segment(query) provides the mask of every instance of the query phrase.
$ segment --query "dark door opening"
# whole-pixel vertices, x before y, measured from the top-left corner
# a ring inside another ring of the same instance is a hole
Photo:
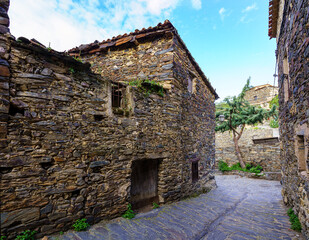
[[[133,209],[141,208],[151,204],[154,202],[158,203],[158,172],[159,160],[147,159],[143,160],[139,160],[132,162],[131,189],[131,202]]]
[[[198,173],[198,161],[194,162],[192,162],[192,183],[194,183],[198,181],[199,174]]]

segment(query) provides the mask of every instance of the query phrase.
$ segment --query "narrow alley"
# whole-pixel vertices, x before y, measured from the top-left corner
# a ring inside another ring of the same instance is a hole
[[[303,239],[300,234],[290,229],[290,224],[289,219],[286,213],[287,209],[282,202],[281,187],[280,182],[255,179],[244,178],[237,176],[216,176],[218,188],[208,193],[192,198],[158,208],[147,213],[138,214],[135,218],[130,220],[118,218],[108,222],[102,222],[93,226],[86,232],[75,232],[71,231],[67,232],[63,235],[53,236],[52,239],[75,240],[81,239],[85,240],[102,239],[122,240],[133,239],[153,239],[181,239],[186,240],[190,239],[217,240],[232,239],[236,240],[249,239],[273,240],[278,239]]]

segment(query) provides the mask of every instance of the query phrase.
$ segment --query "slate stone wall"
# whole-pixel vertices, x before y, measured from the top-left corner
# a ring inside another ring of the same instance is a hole
[[[281,160],[283,175],[282,179],[283,187],[282,193],[286,204],[293,207],[299,218],[302,224],[305,234],[309,239],[309,205],[308,196],[309,192],[308,177],[308,159],[309,133],[308,129],[309,125],[309,63],[309,4],[309,0],[302,0],[298,1],[292,0],[290,1],[285,1],[285,4],[280,34],[277,40],[277,54],[279,70],[278,78],[279,80],[280,128],[281,142]],[[297,135],[302,135],[305,142],[304,150],[307,156],[305,166],[306,170],[301,170],[298,156],[297,155]]]
[[[242,136],[239,141],[239,146],[246,163],[250,163],[254,165],[258,165],[262,166],[264,171],[269,172],[281,172],[280,159],[280,149],[279,142],[269,143],[263,143],[255,144],[252,139],[271,138],[274,136],[273,131],[277,131],[270,128],[257,128],[251,127],[245,129]],[[235,150],[232,133],[228,132],[223,133],[217,132],[216,135],[216,166],[220,160],[227,162],[230,166],[239,162],[235,154]]]
[[[269,103],[277,94],[278,96],[278,89],[279,88],[268,85],[269,86],[257,86],[246,91],[245,97],[244,98],[252,105],[257,105],[262,107],[263,108],[269,109]]]
[[[1,12],[0,13],[0,72],[0,150],[7,146],[7,126],[9,107],[9,82],[10,72],[9,63],[10,39],[11,37],[9,29],[9,18],[7,13],[9,6],[9,0],[1,0],[0,3]]]
[[[206,186],[213,183],[212,169],[215,157],[214,144],[214,97],[194,67],[176,36],[170,34],[142,42],[135,46],[112,48],[107,51],[96,54],[88,54],[80,57],[86,62],[90,63],[94,72],[101,74],[103,78],[115,82],[126,83],[139,79],[146,79],[155,81],[164,87],[165,93],[163,98],[151,93],[150,98],[134,99],[134,114],[130,117],[139,119],[139,128],[144,134],[142,141],[146,150],[155,152],[160,151],[167,153],[169,157],[166,164],[159,173],[162,178],[162,185],[158,186],[160,193],[159,198],[163,201],[175,199],[179,199],[179,194],[189,195],[196,191],[204,191]],[[192,161],[199,161],[199,181],[192,184]],[[188,81],[189,71],[196,76],[194,87],[197,91],[191,94],[188,90]],[[154,99],[165,104],[160,108],[153,106]],[[148,127],[153,125],[157,127]]]
[[[126,209],[130,199],[132,163],[139,160],[158,160],[158,197],[160,203],[177,200],[194,193],[208,191],[215,186],[212,168],[214,161],[214,97],[202,79],[196,72],[181,44],[172,35],[141,43],[134,48],[120,49],[83,57],[83,61],[90,61],[84,64],[66,55],[44,48],[26,39],[5,41],[12,48],[4,48],[7,62],[9,74],[0,78],[4,84],[1,91],[5,105],[1,105],[1,121],[5,122],[1,137],[4,143],[0,153],[1,187],[1,233],[12,238],[25,229],[38,230],[37,237],[69,229],[75,220],[85,217],[91,224],[104,219],[120,216]],[[164,97],[154,93],[146,96],[138,87],[128,85],[128,80],[136,78],[149,78],[162,83],[165,89]],[[128,114],[120,114],[113,111],[111,96],[113,82],[120,79],[125,89],[124,103],[128,106]],[[189,70],[196,74],[195,93],[189,93],[186,80]],[[192,181],[192,162],[198,162],[199,178],[196,182]]]

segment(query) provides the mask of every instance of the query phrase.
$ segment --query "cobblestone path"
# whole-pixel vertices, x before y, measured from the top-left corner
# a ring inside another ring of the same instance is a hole
[[[140,239],[145,240],[168,239],[187,240],[192,239],[213,240],[234,239],[232,240],[252,239],[256,240],[277,239],[304,239],[296,232],[289,229],[290,223],[281,196],[281,187],[279,182],[273,181],[251,179],[234,176],[216,176],[218,188],[200,196],[160,207],[160,208],[147,213],[138,214],[133,220],[127,220],[122,218],[118,218],[108,222],[102,222],[93,226],[86,232],[76,232],[70,231],[60,236],[51,238],[54,239],[75,240],[110,239],[115,240]]]

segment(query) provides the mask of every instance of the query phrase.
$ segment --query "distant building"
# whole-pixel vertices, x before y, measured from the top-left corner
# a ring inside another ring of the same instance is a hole
[[[279,106],[279,118],[281,146],[282,182],[283,188],[282,192],[285,204],[293,208],[295,212],[298,216],[302,225],[304,234],[309,238],[309,154],[309,66],[308,62],[309,58],[309,0],[271,0],[269,3],[269,37],[277,39],[277,49],[276,54],[278,65]]]
[[[273,86],[269,84],[265,84],[263,85],[255,86],[247,91],[244,98],[252,105],[257,105],[262,107],[263,108],[269,109],[269,103],[277,94],[278,96],[278,87]]]

